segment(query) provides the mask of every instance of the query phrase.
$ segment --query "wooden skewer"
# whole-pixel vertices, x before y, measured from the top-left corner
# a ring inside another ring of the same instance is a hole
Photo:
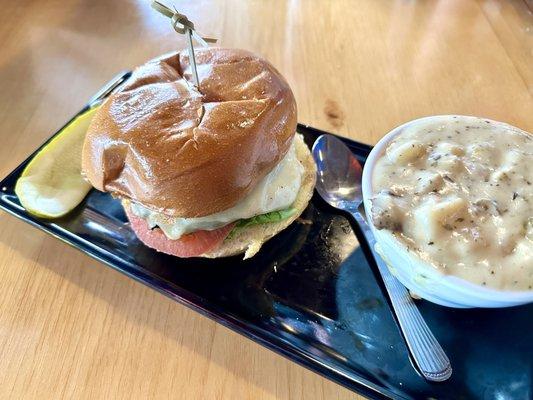
[[[159,12],[163,15],[171,19],[172,26],[177,33],[184,34],[187,36],[189,58],[191,67],[194,84],[199,91],[199,80],[197,71],[196,60],[194,51],[193,38],[203,46],[207,47],[209,43],[214,43],[218,40],[216,39],[208,37],[203,37],[196,32],[194,28],[194,24],[183,14],[179,13],[176,9],[173,10],[164,4],[156,0],[151,3],[152,8]]]

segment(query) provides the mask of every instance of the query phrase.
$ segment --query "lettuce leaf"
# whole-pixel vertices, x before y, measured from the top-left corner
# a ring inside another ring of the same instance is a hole
[[[288,208],[283,210],[275,211],[264,214],[259,215],[246,219],[242,219],[237,222],[234,228],[227,237],[229,238],[233,237],[239,230],[250,226],[268,223],[272,223],[279,222],[288,218],[295,214],[296,209],[292,208]]]
[[[241,228],[260,224],[278,222],[288,218],[294,214],[296,210],[292,208],[282,210],[270,212],[265,214],[258,215],[248,219],[244,219],[239,221],[235,226]]]

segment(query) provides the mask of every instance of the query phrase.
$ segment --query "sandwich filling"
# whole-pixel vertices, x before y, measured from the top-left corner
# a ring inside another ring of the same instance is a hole
[[[181,218],[171,217],[148,209],[139,204],[131,202],[130,207],[132,214],[144,220],[151,229],[159,227],[167,238],[173,240],[178,240],[184,235],[198,231],[209,231],[217,229],[237,221],[245,222],[249,220],[253,223],[267,222],[271,219],[275,221],[291,215],[290,207],[294,202],[300,189],[304,168],[298,159],[296,153],[296,141],[303,141],[301,135],[296,134],[286,155],[273,169],[269,174],[265,176],[249,194],[234,206],[226,210],[207,216],[196,218]]]

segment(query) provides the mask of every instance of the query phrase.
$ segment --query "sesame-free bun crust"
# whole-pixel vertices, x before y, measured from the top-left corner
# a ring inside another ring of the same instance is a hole
[[[257,253],[265,242],[286,228],[298,218],[306,208],[313,194],[316,181],[316,165],[307,145],[305,144],[301,135],[296,135],[295,139],[296,143],[296,151],[298,159],[304,167],[304,172],[302,176],[302,183],[296,199],[292,206],[297,211],[291,217],[276,223],[270,223],[255,225],[243,228],[230,238],[228,238],[216,249],[203,254],[201,257],[212,258],[227,257],[244,253],[244,259],[252,257]]]
[[[193,87],[187,52],[174,53],[151,61],[136,69],[120,91],[111,95],[102,105],[94,117],[87,133],[82,154],[82,170],[95,189],[109,192],[118,197],[135,201],[154,211],[177,217],[199,217],[212,214],[230,208],[246,196],[265,175],[269,173],[287,152],[296,129],[296,106],[293,94],[284,79],[274,67],[265,60],[247,51],[231,49],[209,48],[195,50],[201,94]]]

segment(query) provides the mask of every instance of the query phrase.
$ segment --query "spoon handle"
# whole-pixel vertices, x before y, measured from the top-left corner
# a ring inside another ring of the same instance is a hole
[[[439,343],[430,330],[405,287],[391,274],[388,267],[375,249],[376,240],[364,217],[357,211],[352,214],[365,236],[378,267],[389,296],[401,330],[413,360],[424,378],[430,381],[443,381],[448,379],[452,373],[451,363]]]

